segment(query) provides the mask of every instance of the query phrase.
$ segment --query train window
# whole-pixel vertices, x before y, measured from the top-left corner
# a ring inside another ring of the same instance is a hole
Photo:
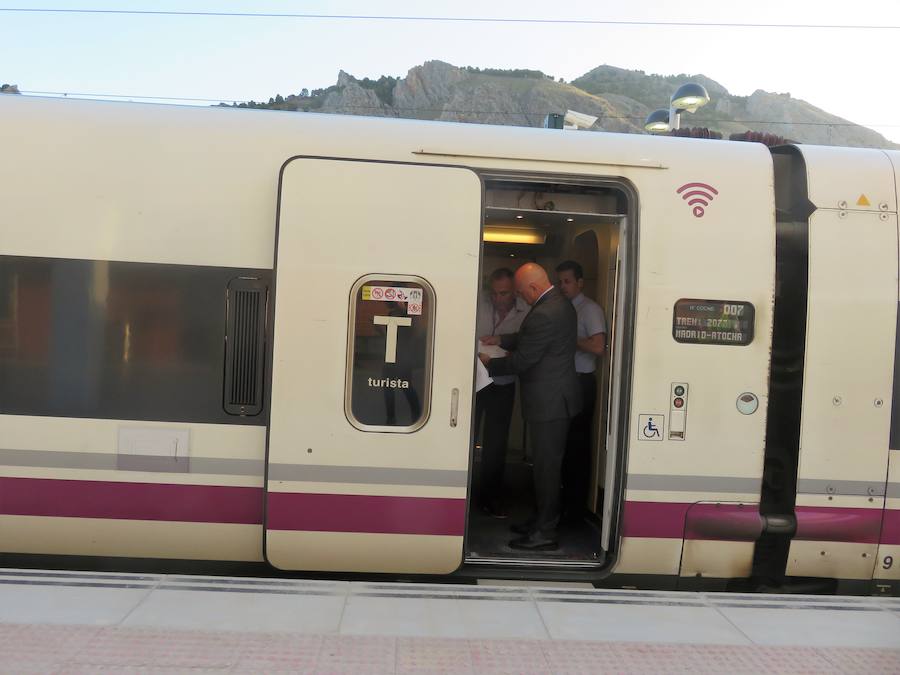
[[[422,427],[428,419],[430,409],[431,369],[435,299],[432,287],[423,278],[403,275],[367,275],[356,282],[350,291],[350,306],[347,369],[345,387],[345,412],[349,422],[360,430],[383,432],[412,432]]]
[[[264,416],[229,415],[223,407],[226,348],[226,318],[224,290],[233,278],[251,274],[269,286],[272,271],[221,267],[32,257],[0,256],[0,333],[0,410],[3,414],[223,424],[266,425]]]

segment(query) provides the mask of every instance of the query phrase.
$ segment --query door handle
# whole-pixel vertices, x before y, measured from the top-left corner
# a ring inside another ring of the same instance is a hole
[[[458,423],[459,388],[453,388],[451,392],[450,427],[456,427]]]

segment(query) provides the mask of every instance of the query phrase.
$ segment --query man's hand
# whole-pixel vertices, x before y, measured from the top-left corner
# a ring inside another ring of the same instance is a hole
[[[491,361],[491,357],[486,354],[482,353],[478,353],[478,357],[481,361],[485,367],[487,367]]]
[[[484,336],[478,339],[485,345],[500,345],[501,337],[497,335],[491,335],[487,336]]]

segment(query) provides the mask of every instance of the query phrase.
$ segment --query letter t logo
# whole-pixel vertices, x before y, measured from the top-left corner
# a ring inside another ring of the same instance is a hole
[[[387,332],[385,354],[385,363],[395,363],[397,351],[397,335],[399,326],[411,326],[412,321],[411,317],[373,316],[373,322],[377,325],[387,326]]]

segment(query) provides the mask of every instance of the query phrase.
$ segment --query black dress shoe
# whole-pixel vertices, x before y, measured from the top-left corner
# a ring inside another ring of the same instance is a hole
[[[539,532],[535,532],[516,539],[509,542],[510,548],[521,550],[556,550],[558,547],[558,542],[556,538],[543,535]]]

